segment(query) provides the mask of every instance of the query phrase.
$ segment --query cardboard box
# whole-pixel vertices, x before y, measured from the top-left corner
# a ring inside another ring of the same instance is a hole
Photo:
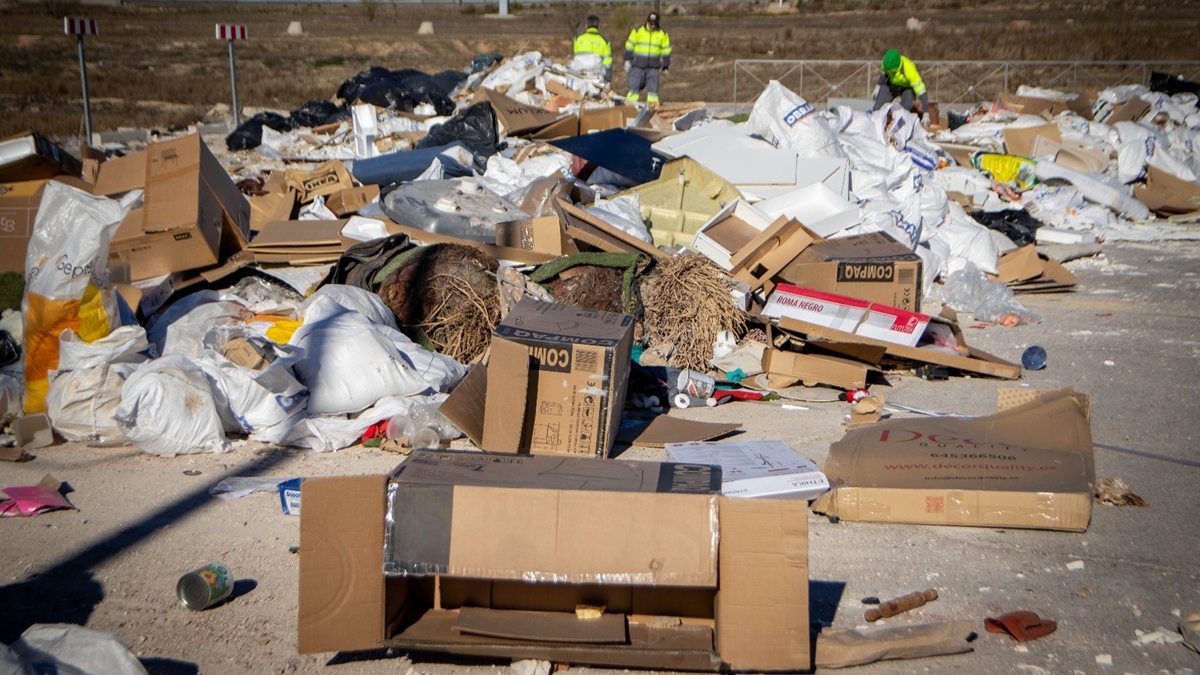
[[[834,488],[813,505],[814,511],[848,520],[1085,531],[1089,523],[1095,483],[1088,397],[1066,389],[1031,397],[1026,389],[1016,396],[1034,399],[985,417],[928,417],[886,420],[869,427],[852,430],[831,447],[824,471]]]
[[[1030,158],[1035,156],[1033,152],[1033,142],[1035,137],[1041,137],[1061,144],[1061,133],[1056,123],[1028,127],[1014,128],[1010,126],[1005,128],[1003,132],[1006,154]]]
[[[613,578],[634,585],[715,587],[717,578],[715,540],[717,497],[721,486],[720,469],[696,463],[683,464],[452,452],[418,452],[392,472],[395,489],[389,490],[384,569],[388,574],[439,574],[475,578],[553,581],[557,583],[594,583]],[[531,541],[528,532],[545,533]]]
[[[129,213],[114,235],[109,254],[109,265],[124,264],[129,266],[131,279],[136,281],[215,265],[244,248],[249,237],[250,205],[198,135],[194,134],[167,142],[151,144],[145,151],[102,166],[96,188],[96,194],[113,195],[144,186],[145,194],[142,207]],[[138,179],[139,165],[142,173],[140,185]]]
[[[367,185],[362,187],[343,189],[328,196],[325,201],[326,207],[341,218],[355,213],[366,206],[379,197],[380,189],[378,185]]]
[[[924,334],[931,317],[926,315],[880,304],[872,303],[865,318],[854,332],[862,336],[910,347],[916,347]]]
[[[579,135],[616,128],[623,128],[627,126],[627,122],[637,116],[638,110],[636,106],[628,105],[621,105],[598,108],[585,108],[580,110],[578,114],[579,120]]]
[[[25,271],[25,260],[28,243],[32,235],[36,215],[39,208],[43,191],[47,180],[43,179],[0,184],[0,272],[15,272],[24,277]]]
[[[820,354],[802,353],[770,348],[764,352],[761,364],[763,371],[768,374],[768,385],[774,389],[783,389],[798,382],[808,386],[815,386],[819,384],[831,385],[845,389],[865,388],[868,366],[860,362]]]
[[[778,284],[770,297],[763,311],[763,315],[772,318],[787,317],[820,325],[851,333],[855,332],[871,304],[866,301],[821,291],[784,284]]]
[[[1189,213],[1200,210],[1200,185],[1186,181],[1148,164],[1146,168],[1146,179],[1144,184],[1135,185],[1134,192],[1135,197],[1156,213],[1166,216],[1176,214]]]
[[[812,462],[793,451],[787,444],[777,440],[743,441],[733,440],[720,442],[705,442],[670,444],[666,448],[668,456],[676,461],[717,466],[721,469],[721,494],[727,497],[749,498],[782,496],[795,499],[812,500],[828,491],[830,487],[827,479]]]
[[[559,256],[578,251],[572,241],[568,240],[561,222],[557,214],[500,223],[496,224],[496,245]]]
[[[344,248],[340,233],[348,221],[342,220],[317,220],[277,221],[266,223],[247,248],[258,262],[273,262],[297,264],[311,264],[337,261]]]
[[[9,183],[52,178],[59,175],[81,177],[83,166],[80,160],[39,134],[31,132],[0,141],[0,183]]]
[[[605,456],[612,446],[618,432],[629,372],[634,320],[629,316],[525,299],[521,300],[494,332],[487,368],[475,367],[440,409],[483,450],[518,453]]]
[[[818,241],[809,246],[774,276],[776,280],[797,286],[843,295],[912,311],[920,309],[923,269],[923,261],[908,248],[881,232]]]
[[[349,172],[340,160],[333,159],[325,162],[314,169],[307,171],[296,169],[289,170],[284,173],[284,185],[296,191],[298,201],[303,204],[312,201],[315,197],[330,195],[345,189],[350,189],[354,187],[353,181]]]
[[[706,534],[710,556],[715,544],[716,587],[663,587],[624,583],[614,575],[592,584],[529,582],[441,575],[393,577],[383,575],[385,526],[388,483],[386,475],[307,479],[303,484],[300,533],[298,648],[300,654],[384,648],[509,659],[531,658],[600,666],[665,670],[806,670],[811,668],[807,563],[807,514],[802,500],[759,500],[716,498],[715,519],[705,524],[689,520],[665,536],[695,543]],[[470,635],[456,627],[464,610],[500,610],[506,626],[526,625],[527,611],[570,613],[582,602],[607,605],[626,626],[619,643],[605,643],[577,634],[568,643],[528,639],[544,633],[531,626],[514,635]],[[607,519],[594,504],[579,509],[561,511],[554,529],[542,529],[540,519],[522,528],[523,515],[505,519],[506,527],[516,528],[531,550],[547,550],[541,543],[579,526],[607,540],[630,540],[635,533],[623,518]],[[699,505],[702,511],[712,497],[692,494],[584,492],[585,496],[612,497],[620,513],[637,520],[649,516],[620,505],[632,496],[667,511]],[[440,504],[469,521],[486,515],[467,512],[497,508],[477,500],[482,491],[513,493],[499,502],[505,508],[519,508],[533,491],[562,496],[567,491],[475,487],[475,500]],[[607,553],[618,566],[648,570],[670,561],[645,561],[623,556],[623,545]],[[642,616],[680,616],[680,625],[657,628]],[[445,538],[459,537],[452,524]],[[432,503],[424,510],[437,513]],[[598,469],[599,460],[587,460]]]

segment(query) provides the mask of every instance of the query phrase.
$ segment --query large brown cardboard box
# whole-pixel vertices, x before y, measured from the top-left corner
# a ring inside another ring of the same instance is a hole
[[[818,241],[807,247],[775,277],[778,281],[830,293],[834,293],[911,311],[920,311],[922,276],[922,262],[919,256],[884,233],[875,232]]]
[[[145,152],[102,165],[95,190],[97,194],[112,195],[145,186],[143,207],[130,212],[114,235],[109,254],[109,265],[124,264],[129,266],[131,280],[140,280],[177,272],[213,266],[245,247],[250,235],[250,205],[199,135],[194,134],[167,142],[151,144]]]
[[[1051,392],[1001,391],[1014,405],[993,415],[984,417],[928,417],[889,420],[850,431],[831,448],[824,470],[833,488],[812,505],[815,512],[861,521],[1085,531],[1089,523],[1095,483],[1088,397],[1068,389]]]
[[[298,648],[300,654],[390,647],[412,651],[666,670],[808,670],[811,665],[808,599],[806,503],[802,500],[737,500],[711,495],[713,474],[691,465],[648,466],[634,462],[469,453],[415,453],[402,467],[394,483],[383,475],[308,479],[303,483],[300,546]],[[475,556],[487,564],[477,575],[431,574],[384,574],[389,492],[414,505],[416,510],[393,509],[392,516],[427,532],[421,546]],[[714,575],[698,585],[665,585],[651,581],[669,568]],[[522,569],[545,570],[564,564],[563,555],[575,558],[568,570],[580,583],[533,575],[514,581]],[[577,604],[606,605],[605,617],[593,628],[573,615]],[[558,542],[590,539],[584,546],[604,547],[603,558],[563,549]],[[501,567],[488,551],[496,543],[521,558],[509,560],[522,567]],[[652,616],[678,617],[674,625],[649,621]],[[479,531],[480,523],[495,524],[497,532]],[[681,519],[659,520],[666,514],[691,514]],[[407,490],[429,499],[400,497]],[[486,478],[501,473],[494,486]],[[601,628],[616,623],[616,633]]]
[[[633,318],[627,315],[585,309],[523,298],[494,331],[486,373],[473,372],[442,406],[441,410],[485,451],[604,456],[612,446],[618,432],[629,372],[633,333]]]

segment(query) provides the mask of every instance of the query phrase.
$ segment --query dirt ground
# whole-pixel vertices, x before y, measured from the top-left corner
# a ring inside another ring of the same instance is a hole
[[[0,520],[0,642],[9,643],[34,622],[72,622],[115,634],[135,651],[151,673],[271,673],[487,675],[508,670],[508,662],[459,662],[382,652],[298,656],[296,652],[297,554],[299,518],[282,515],[277,495],[258,493],[230,502],[208,497],[207,490],[226,476],[320,476],[385,472],[400,460],[384,451],[356,447],[330,454],[244,447],[227,454],[154,458],[129,447],[104,449],[63,445],[37,450],[33,462],[0,465],[0,486],[31,485],[48,473],[70,484],[76,510]],[[1159,674],[1200,670],[1200,656],[1177,644],[1134,645],[1138,630],[1173,629],[1180,613],[1200,611],[1200,489],[1200,468],[1139,454],[1097,449],[1097,477],[1123,477],[1149,504],[1148,508],[1096,506],[1087,533],[828,522],[810,513],[811,619],[838,627],[861,626],[864,596],[890,597],[933,586],[941,599],[888,623],[894,625],[952,619],[973,619],[982,633],[971,654],[863,666],[856,673],[1016,673]],[[1041,344],[1049,354],[1047,369],[1025,373],[1017,383],[979,377],[930,382],[899,374],[873,389],[894,403],[973,415],[994,412],[998,387],[1074,387],[1093,396],[1092,430],[1095,442],[1195,463],[1199,459],[1200,421],[1196,404],[1200,375],[1200,243],[1105,244],[1105,256],[1067,264],[1080,277],[1077,293],[1025,297],[1042,322],[1015,328],[966,329],[972,345],[1014,361],[1029,344]],[[808,404],[809,410],[785,410],[777,403],[736,403],[672,413],[697,419],[741,422],[746,438],[781,439],[821,465],[831,443],[841,437],[845,404]],[[201,613],[181,609],[173,591],[179,575],[211,561],[227,563],[239,581],[232,601]],[[1058,632],[1024,646],[982,631],[982,619],[1021,608],[1058,621]],[[632,448],[623,458],[660,458],[661,451]],[[1096,665],[1101,654],[1111,655],[1112,667]],[[1065,567],[1082,560],[1082,571]]]
[[[590,12],[600,15],[602,31],[614,45],[617,75],[614,90],[621,91],[623,39],[652,6],[648,3],[590,5],[579,1],[549,6],[515,4],[512,19],[495,18],[495,5],[391,5],[376,1],[355,5],[128,5],[115,8],[73,7],[49,0],[38,3],[0,2],[0,139],[31,128],[61,141],[84,130],[75,37],[61,34],[63,12],[97,18],[101,34],[85,39],[94,131],[186,125],[198,121],[215,103],[230,101],[227,43],[214,38],[214,24],[245,24],[251,39],[236,45],[240,103],[245,106],[292,110],[312,98],[332,99],[342,80],[372,65],[435,71],[467,67],[475,54],[494,52],[509,55],[531,49],[562,62],[569,57],[572,39]],[[1200,22],[1200,3],[1159,0],[1068,0],[1061,2],[964,2],[957,0],[815,0],[798,3],[794,14],[765,14],[766,3],[705,1],[678,5],[686,14],[663,17],[674,48],[673,66],[662,91],[664,101],[733,102],[734,59],[875,59],[892,46],[917,60],[1124,61],[1197,59],[1193,31],[1179,29]],[[302,22],[304,36],[285,35],[290,21]],[[924,22],[922,31],[909,31],[905,26],[910,16]],[[422,21],[433,22],[434,35],[416,35]],[[755,71],[763,78],[780,77],[786,68]],[[966,80],[989,71],[985,68],[957,73]],[[1089,88],[1111,84],[1084,78],[1078,86]]]

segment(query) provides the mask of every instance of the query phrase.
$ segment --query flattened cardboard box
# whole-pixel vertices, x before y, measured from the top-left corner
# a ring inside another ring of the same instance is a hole
[[[447,577],[387,577],[383,574],[387,476],[357,476],[308,479],[303,484],[299,573],[298,652],[309,653],[370,649],[384,646],[438,653],[519,659],[532,658],[592,665],[680,670],[806,670],[811,668],[808,603],[807,520],[804,501],[717,499],[718,588],[630,586],[611,580],[596,585],[521,583],[500,580]],[[455,627],[462,607],[571,612],[582,597],[626,598],[609,606],[617,612],[627,611],[628,636],[624,644],[555,643],[464,634]],[[683,625],[653,630],[636,618],[638,614],[680,616]],[[565,514],[561,527],[605,519],[593,509]],[[707,499],[698,495],[658,494],[651,496],[665,501]],[[530,526],[521,535],[533,539],[542,534]],[[491,508],[477,503],[470,508]]]
[[[887,420],[869,427],[852,430],[832,446],[824,470],[833,489],[812,505],[815,512],[860,521],[1086,531],[1090,518],[1095,483],[1092,442],[1088,417],[1089,402],[1086,396],[1066,389],[984,418],[937,417]]]

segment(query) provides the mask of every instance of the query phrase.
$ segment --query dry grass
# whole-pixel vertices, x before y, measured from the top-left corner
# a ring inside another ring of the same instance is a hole
[[[251,40],[237,45],[241,102],[247,106],[291,109],[312,98],[331,98],[341,80],[370,65],[438,70],[465,66],[476,53],[535,49],[558,60],[569,57],[571,28],[581,14],[597,13],[619,56],[626,31],[641,21],[650,4],[524,6],[511,21],[485,18],[483,6],[315,5],[266,6],[72,7],[58,4],[7,4],[0,30],[0,137],[32,127],[59,139],[78,132],[82,126],[79,74],[74,39],[62,34],[60,12],[97,18],[101,34],[86,40],[96,130],[124,127],[167,127],[196,121],[213,104],[230,100],[226,44],[212,37],[214,23],[247,24]],[[732,61],[738,58],[874,59],[892,46],[920,60],[1195,60],[1194,31],[1178,29],[1200,20],[1200,3],[1081,1],[1020,4],[955,0],[815,0],[789,16],[761,14],[764,4],[707,2],[686,5],[692,15],[663,17],[675,48],[674,66],[663,92],[667,100],[732,101]],[[924,32],[908,32],[904,23],[910,15],[930,23]],[[305,37],[284,35],[291,20],[303,22]],[[435,36],[416,36],[417,27],[425,20],[434,22]],[[1007,30],[1013,20],[1030,20],[1029,30]],[[42,36],[34,45],[18,46],[19,35]]]
[[[726,274],[711,261],[700,255],[689,254],[658,261],[647,277],[640,281],[640,292],[644,315],[645,337],[651,349],[670,353],[669,362],[671,366],[706,371],[712,354],[712,345],[719,331],[729,330],[739,334],[745,330],[745,316],[736,306],[731,295],[733,284]]]

